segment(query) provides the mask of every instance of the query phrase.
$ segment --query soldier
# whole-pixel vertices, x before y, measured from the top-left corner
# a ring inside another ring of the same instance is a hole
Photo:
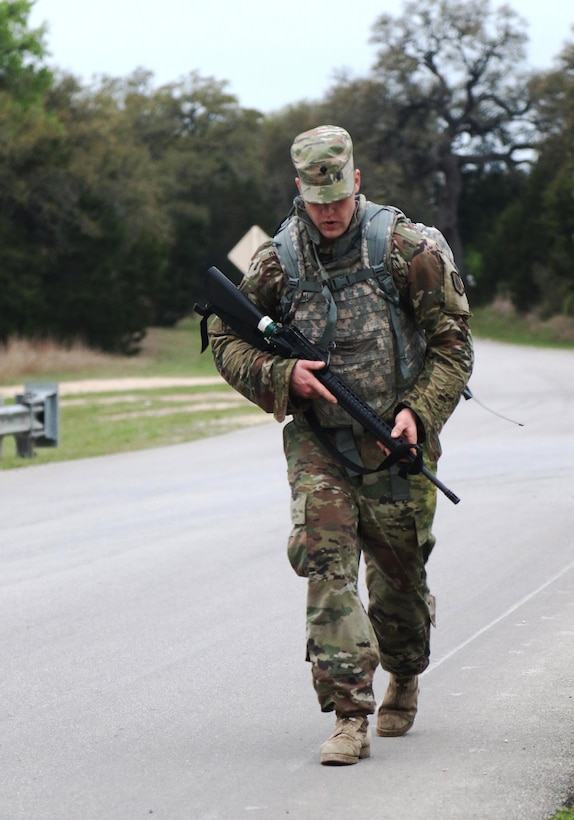
[[[418,677],[429,665],[430,625],[434,620],[434,600],[427,585],[425,566],[435,542],[432,531],[437,489],[420,474],[402,477],[396,467],[378,472],[383,446],[356,424],[314,374],[323,363],[274,357],[247,344],[216,318],[209,329],[218,372],[236,389],[281,422],[292,416],[282,430],[291,492],[291,529],[287,554],[296,573],[307,578],[307,655],[321,711],[337,713],[335,731],[321,746],[321,764],[348,765],[370,756],[368,717],[376,711],[372,678],[379,663],[390,674],[388,687],[377,714],[376,734],[387,737],[403,736],[412,726],[417,712]],[[473,354],[468,322],[470,313],[462,282],[442,235],[408,220],[400,211],[370,204],[360,192],[360,171],[354,166],[351,136],[341,127],[324,125],[296,136],[291,151],[299,194],[280,233],[257,250],[241,287],[251,301],[275,320],[295,323],[315,344],[331,350],[331,367],[394,428],[392,435],[421,446],[426,465],[434,471],[440,454],[439,433],[458,402],[472,370]],[[360,555],[364,556],[369,609],[365,611],[357,589]],[[358,469],[343,465],[333,453],[343,451]],[[318,424],[310,426],[310,408]]]

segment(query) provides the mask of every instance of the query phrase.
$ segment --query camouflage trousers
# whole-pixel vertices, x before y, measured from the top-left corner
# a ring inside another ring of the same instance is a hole
[[[436,488],[421,475],[403,479],[386,471],[362,476],[351,476],[321,444],[303,420],[298,419],[284,426],[284,445],[291,491],[291,530],[288,546],[289,561],[297,574],[307,578],[307,660],[311,662],[313,683],[322,710],[345,715],[370,714],[376,709],[372,681],[379,662],[386,671],[401,675],[419,674],[428,666],[430,650],[430,624],[434,617],[434,600],[427,587],[425,564],[435,543],[431,530],[436,504]],[[371,435],[364,433],[354,439],[366,467],[375,468],[384,457]],[[363,605],[359,591],[359,571],[361,554],[365,563],[365,580],[368,593],[368,611]]]

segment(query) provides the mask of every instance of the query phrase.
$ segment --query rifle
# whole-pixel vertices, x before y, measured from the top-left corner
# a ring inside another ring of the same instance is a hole
[[[208,345],[206,322],[210,315],[215,314],[245,341],[263,351],[284,358],[294,358],[324,362],[324,368],[314,371],[315,376],[337,399],[340,405],[390,452],[377,470],[386,469],[397,463],[401,475],[421,473],[429,480],[456,505],[461,499],[422,464],[422,451],[420,445],[413,445],[400,438],[393,438],[391,434],[392,428],[336,374],[329,369],[330,356],[314,344],[294,325],[281,325],[265,315],[216,267],[210,267],[205,276],[200,304],[195,304],[194,309],[202,318],[202,353]]]

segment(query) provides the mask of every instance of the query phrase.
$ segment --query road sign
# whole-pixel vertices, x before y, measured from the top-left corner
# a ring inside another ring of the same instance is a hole
[[[255,225],[250,229],[228,254],[228,259],[244,274],[246,274],[252,257],[255,252],[262,243],[271,239],[259,226]]]

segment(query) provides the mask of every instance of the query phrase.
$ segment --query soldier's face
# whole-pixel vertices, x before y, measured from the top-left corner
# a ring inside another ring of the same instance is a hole
[[[326,204],[312,203],[305,201],[305,205],[308,215],[323,237],[329,240],[335,240],[344,234],[348,227],[355,212],[356,203],[354,195],[347,198]],[[360,171],[355,169],[355,194],[359,192],[360,182]],[[300,180],[296,180],[298,185]]]

